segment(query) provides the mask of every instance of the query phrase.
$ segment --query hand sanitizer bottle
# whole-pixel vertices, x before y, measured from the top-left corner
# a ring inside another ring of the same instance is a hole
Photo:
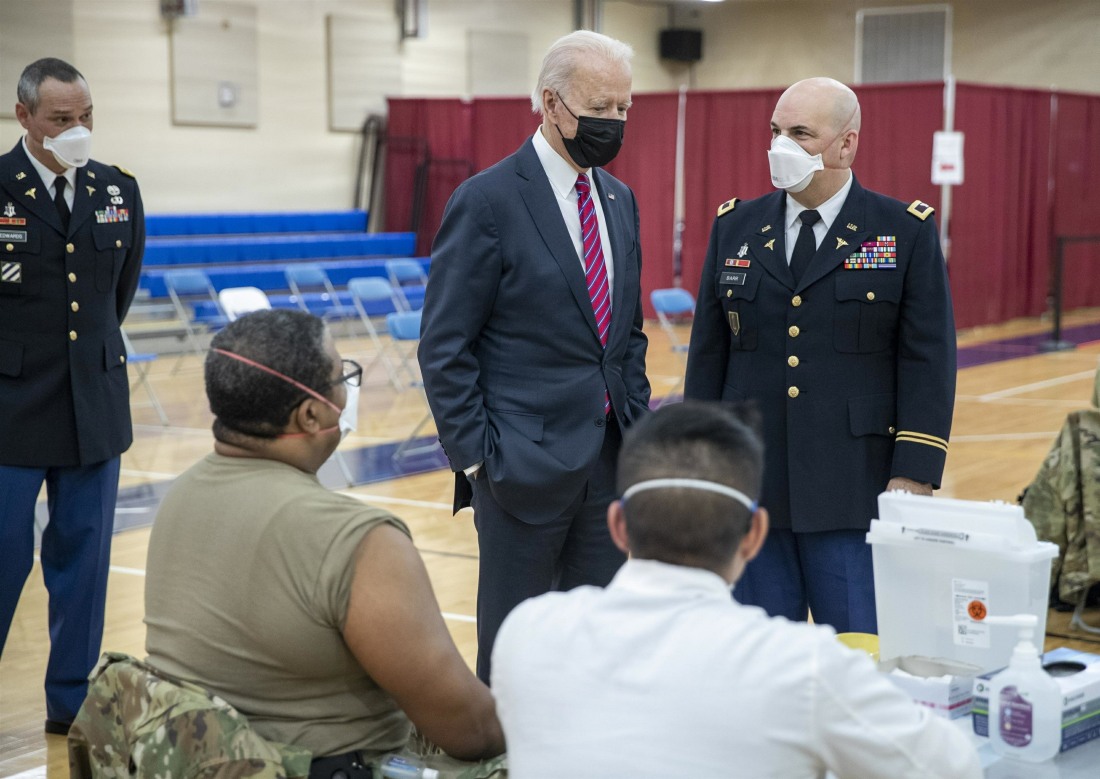
[[[989,729],[990,745],[996,753],[1010,758],[1036,763],[1051,759],[1059,752],[1061,745],[1062,694],[1059,685],[1042,667],[1039,652],[1033,641],[1037,620],[1034,615],[1018,615],[1010,617],[986,617],[986,623],[1019,627],[1019,639],[1007,668],[990,680],[989,709]]]

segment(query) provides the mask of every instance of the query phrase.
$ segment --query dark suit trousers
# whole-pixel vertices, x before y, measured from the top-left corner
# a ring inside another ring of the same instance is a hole
[[[613,415],[607,425],[601,452],[584,489],[560,517],[543,524],[529,524],[506,512],[495,500],[484,477],[473,479],[473,505],[480,552],[477,615],[478,648],[477,676],[488,685],[490,681],[492,648],[500,626],[510,611],[526,599],[552,591],[565,591],[581,585],[606,586],[625,561],[625,556],[611,541],[607,525],[607,508],[616,497],[615,482],[616,461],[623,438]]]
[[[88,674],[98,659],[103,630],[106,589],[121,458],[117,457],[89,466],[42,468],[0,466],[0,652],[4,645],[19,598],[33,562],[35,505],[42,483],[46,483],[50,519],[43,533],[40,556],[45,585],[49,594],[49,627],[51,646],[45,682],[48,719],[64,722],[71,721],[85,698]]]

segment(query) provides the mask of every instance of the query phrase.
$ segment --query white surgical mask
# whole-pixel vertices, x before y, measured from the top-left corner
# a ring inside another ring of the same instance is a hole
[[[338,424],[342,440],[357,429],[358,411],[358,406],[360,391],[360,386],[348,384],[346,387],[346,403],[344,408],[340,413]]]
[[[815,172],[825,168],[821,154],[811,155],[792,139],[784,135],[778,135],[773,139],[768,155],[772,183],[775,187],[793,193],[801,192],[809,185]]]
[[[47,137],[43,138],[43,147],[52,153],[57,162],[67,169],[75,167],[84,167],[88,162],[90,157],[91,143],[91,131],[82,125],[76,125],[66,130],[53,138]]]

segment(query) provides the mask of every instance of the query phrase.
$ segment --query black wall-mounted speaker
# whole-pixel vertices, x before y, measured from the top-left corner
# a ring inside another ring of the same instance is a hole
[[[660,30],[659,37],[660,58],[691,63],[699,61],[702,57],[702,31],[690,29],[673,29]]]

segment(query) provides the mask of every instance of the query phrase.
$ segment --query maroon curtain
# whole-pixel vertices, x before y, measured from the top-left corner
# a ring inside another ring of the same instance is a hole
[[[649,293],[654,289],[671,286],[673,278],[672,255],[677,102],[677,94],[636,94],[628,114],[623,147],[616,159],[607,167],[608,172],[626,183],[635,192],[640,216],[640,240],[642,252],[642,288],[643,308],[647,316],[655,316],[649,301]]]
[[[1053,233],[1055,238],[1063,236],[1100,236],[1100,185],[1096,184],[1100,170],[1100,96],[1065,93],[1055,93],[1052,144],[1055,194],[1052,206]],[[1064,254],[1063,303],[1066,309],[1100,305],[1100,240],[1066,243]]]
[[[955,127],[965,133],[966,183],[954,188],[949,270],[959,328],[1040,314],[1045,309],[1050,287],[1050,266],[1056,236],[1092,234],[1100,208],[1100,187],[1092,186],[1100,166],[1100,96],[958,84]],[[427,188],[417,252],[427,255],[448,196],[462,180],[513,152],[539,125],[526,98],[485,98],[474,100],[391,99],[386,164],[387,230],[408,230],[417,168],[427,165]],[[771,191],[766,153],[770,141],[769,122],[780,89],[691,92],[687,100],[685,167],[685,228],[682,253],[684,287],[695,292],[717,204],[734,197],[750,199]],[[920,199],[940,209],[939,188],[930,183],[932,133],[942,126],[942,84],[897,84],[858,86],[864,116],[855,171],[864,186],[906,201]],[[649,291],[672,283],[671,268],[676,107],[676,94],[636,94],[622,153],[608,169],[636,191],[641,215],[644,295],[647,313]],[[1065,308],[1100,305],[1100,242],[1066,247]]]
[[[961,328],[1039,314],[1045,309],[1048,287],[1051,228],[1048,192],[1050,143],[1050,93],[966,84],[957,85],[956,128],[965,134],[965,182],[953,190],[950,267],[957,326]]]

